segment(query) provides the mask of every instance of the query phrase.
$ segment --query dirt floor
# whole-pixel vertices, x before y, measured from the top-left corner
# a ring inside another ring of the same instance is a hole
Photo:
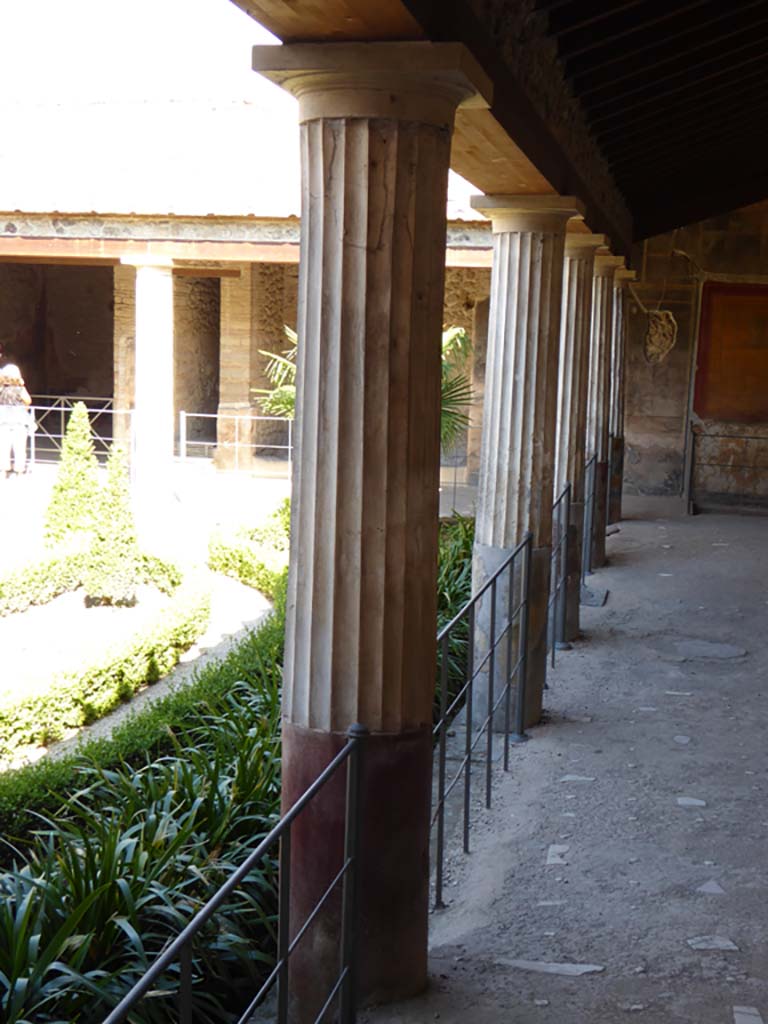
[[[621,532],[609,539],[610,566],[592,577],[593,585],[610,588],[607,606],[583,609],[584,640],[560,656],[547,693],[548,723],[534,730],[529,744],[514,748],[510,774],[496,766],[496,795],[490,813],[477,808],[472,853],[466,858],[454,833],[449,865],[448,908],[432,915],[430,991],[416,1001],[363,1014],[366,1024],[407,1024],[437,1020],[444,1024],[614,1024],[629,1017],[656,1024],[760,1024],[768,1019],[768,778],[766,771],[768,708],[768,519],[715,515],[686,518],[670,514],[669,503],[628,500]],[[561,971],[590,970],[575,977]]]

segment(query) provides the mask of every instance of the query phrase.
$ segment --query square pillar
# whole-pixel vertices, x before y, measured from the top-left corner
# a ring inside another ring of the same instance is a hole
[[[529,531],[533,538],[531,597],[528,616],[528,646],[525,720],[528,726],[540,721],[546,672],[547,619],[552,533],[552,516],[559,345],[566,224],[571,217],[583,215],[580,202],[572,197],[544,196],[473,197],[471,205],[492,219],[494,250],[491,291],[481,465],[473,564],[473,591],[479,590]],[[477,611],[475,647],[479,659],[490,645],[490,613],[483,604]],[[505,684],[507,669],[504,657],[497,657],[500,686]]]
[[[362,937],[359,983],[361,1001],[385,1002],[417,993],[426,983],[432,708],[436,668],[436,574],[438,515],[440,371],[448,172],[452,128],[456,106],[489,89],[485,76],[464,48],[456,44],[327,43],[254,48],[254,67],[298,96],[302,155],[302,209],[298,323],[297,416],[283,701],[283,808],[287,809],[343,746],[349,725],[359,721],[372,732],[365,751],[360,899]],[[301,816],[292,834],[291,933],[296,933],[340,866],[343,847],[343,784],[331,785]],[[334,898],[313,924],[311,939],[302,943],[291,960],[292,1022],[314,1022],[338,973],[338,902]]]

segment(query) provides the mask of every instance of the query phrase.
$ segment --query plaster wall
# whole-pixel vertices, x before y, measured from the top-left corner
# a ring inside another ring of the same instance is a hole
[[[640,276],[628,298],[625,492],[642,495],[672,495],[682,493],[689,404],[695,369],[700,289],[705,279],[768,285],[768,201],[649,239],[633,252],[633,264]],[[696,427],[708,434],[735,432],[766,439],[765,444],[731,445],[720,452],[710,447],[707,458],[724,464],[721,472],[702,482],[711,493],[728,493],[735,486],[729,465],[754,462],[753,471],[740,475],[736,489],[744,495],[757,492],[761,476],[760,464],[768,455],[768,424],[728,424],[700,421]],[[678,323],[677,344],[660,362],[649,361],[646,349],[647,319],[636,298],[648,309],[670,309]]]

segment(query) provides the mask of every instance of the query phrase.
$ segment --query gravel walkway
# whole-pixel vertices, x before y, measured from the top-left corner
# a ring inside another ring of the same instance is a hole
[[[431,916],[431,990],[419,999],[365,1014],[365,1024],[616,1024],[628,1018],[653,1024],[757,1024],[768,1021],[768,940],[764,923],[768,898],[768,774],[765,757],[768,716],[768,651],[765,642],[768,595],[768,524],[765,519],[719,515],[675,519],[647,501],[609,542],[610,565],[591,579],[611,591],[606,607],[584,609],[584,640],[559,657],[547,695],[549,723],[532,731],[531,742],[513,749],[509,775],[497,767],[492,812],[476,804],[470,857],[460,853],[460,834],[451,835],[447,909]]]

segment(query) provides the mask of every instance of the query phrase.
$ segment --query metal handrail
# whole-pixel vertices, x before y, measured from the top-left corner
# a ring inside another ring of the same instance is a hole
[[[354,1024],[356,1019],[355,998],[357,942],[357,889],[360,836],[360,774],[363,745],[368,733],[362,725],[353,725],[349,730],[346,744],[311,785],[207,903],[194,916],[104,1020],[102,1024],[121,1024],[149,991],[156,980],[178,961],[180,965],[179,1004],[179,1024],[192,1024],[192,944],[199,931],[247,876],[269,853],[275,845],[280,844],[279,865],[278,961],[237,1023],[245,1024],[277,982],[278,988],[278,1024],[286,1024],[288,1017],[288,963],[291,955],[322,907],[341,881],[342,885],[342,930],[340,940],[340,971],[315,1024],[320,1024],[338,995],[340,1008],[339,1024]],[[291,826],[296,818],[343,765],[347,764],[344,855],[341,868],[294,937],[290,941],[290,854]]]
[[[469,853],[471,816],[472,754],[485,736],[485,807],[491,807],[494,720],[503,703],[504,770],[509,771],[509,743],[525,741],[525,709],[528,649],[528,613],[530,600],[532,536],[529,532],[460,611],[438,634],[438,646],[441,654],[440,675],[440,714],[432,732],[437,744],[438,775],[436,796],[430,824],[437,827],[436,839],[434,907],[444,907],[443,894],[445,866],[445,820],[448,796],[463,779],[463,849]],[[449,700],[448,669],[450,640],[454,632],[467,629],[467,653],[463,684]],[[464,751],[457,770],[451,779],[447,777],[448,731],[462,705],[464,710]],[[475,639],[478,607],[486,598],[490,598],[488,650],[478,656]],[[476,685],[482,672],[486,674],[485,689],[485,717],[476,730],[473,721]],[[506,605],[499,609],[499,589],[506,574],[507,580]],[[504,672],[500,693],[496,694],[496,677],[499,658]],[[514,730],[512,726],[512,696],[513,682],[515,686]]]

